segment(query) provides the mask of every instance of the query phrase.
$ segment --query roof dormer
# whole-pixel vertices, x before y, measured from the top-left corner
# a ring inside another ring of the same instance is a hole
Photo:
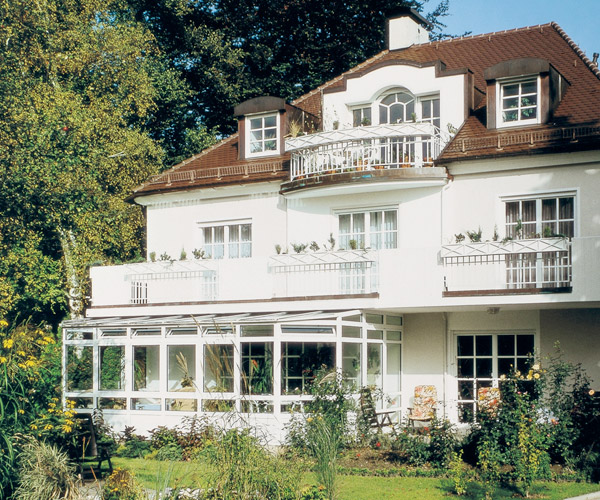
[[[568,83],[564,78],[547,60],[536,58],[521,58],[501,62],[484,70],[484,75],[487,85],[487,129],[495,129],[542,124],[548,123],[566,90]]]

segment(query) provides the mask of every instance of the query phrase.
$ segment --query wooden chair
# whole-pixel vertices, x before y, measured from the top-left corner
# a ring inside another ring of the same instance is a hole
[[[408,419],[413,428],[416,422],[430,423],[436,415],[437,393],[435,386],[429,385],[420,385],[415,387],[413,403],[412,407],[408,408],[409,412]]]
[[[392,414],[396,413],[396,410],[377,410],[372,395],[371,387],[363,387],[360,392],[360,410],[363,417],[369,424],[371,428],[376,428],[380,431],[382,431],[384,427],[393,427],[393,423],[391,419]]]

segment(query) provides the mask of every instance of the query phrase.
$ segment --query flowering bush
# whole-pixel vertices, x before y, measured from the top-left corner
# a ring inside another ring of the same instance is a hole
[[[14,481],[15,449],[15,434],[31,432],[30,425],[40,411],[46,407],[49,398],[55,396],[60,385],[60,352],[52,336],[44,328],[34,328],[27,324],[11,328],[5,320],[0,319],[0,496],[8,494]]]
[[[116,468],[106,481],[102,489],[102,500],[143,500],[143,490],[133,474],[127,470]]]

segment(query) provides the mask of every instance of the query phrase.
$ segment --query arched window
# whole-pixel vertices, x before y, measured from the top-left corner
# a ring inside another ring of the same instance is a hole
[[[392,94],[387,95],[380,101],[379,108],[379,124],[390,124],[412,121],[415,116],[415,99],[413,95],[405,91],[399,91]]]

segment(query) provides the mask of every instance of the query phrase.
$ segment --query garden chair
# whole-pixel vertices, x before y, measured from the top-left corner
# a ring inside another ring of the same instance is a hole
[[[431,385],[420,385],[415,387],[413,402],[413,406],[408,408],[409,412],[408,419],[410,424],[415,428],[415,422],[430,423],[436,415],[437,393],[435,386]]]
[[[479,387],[477,393],[478,412],[488,414],[492,416],[496,415],[501,398],[500,389],[497,387]]]
[[[373,398],[371,388],[367,387],[363,387],[360,392],[360,410],[363,417],[370,427],[378,429],[378,431],[382,431],[384,427],[392,427],[393,425],[391,418],[392,414],[396,413],[396,410],[377,410]]]

